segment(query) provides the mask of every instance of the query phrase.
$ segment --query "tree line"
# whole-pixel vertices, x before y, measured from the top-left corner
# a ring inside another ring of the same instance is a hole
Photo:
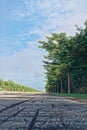
[[[35,88],[25,86],[20,84],[18,84],[10,80],[6,81],[3,81],[1,78],[0,83],[0,91],[15,91],[28,92],[39,92],[39,90],[33,89]]]
[[[76,32],[74,36],[67,36],[65,32],[64,33],[62,32],[58,34],[56,33],[51,33],[51,36],[46,36],[46,40],[44,41],[39,41],[40,45],[39,47],[43,49],[47,52],[45,56],[44,54],[44,67],[46,71],[45,73],[46,77],[46,85],[45,87],[47,92],[51,92],[66,93],[87,93],[87,19],[84,24],[84,28],[83,28],[76,26]]]

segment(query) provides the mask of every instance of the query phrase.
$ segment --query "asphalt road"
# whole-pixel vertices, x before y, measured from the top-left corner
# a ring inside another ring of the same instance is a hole
[[[0,130],[87,130],[87,104],[73,100],[67,99],[65,99],[61,97],[57,97],[49,95],[43,94],[29,94],[27,93],[23,94],[13,93],[8,94],[6,93],[4,94],[0,94]]]

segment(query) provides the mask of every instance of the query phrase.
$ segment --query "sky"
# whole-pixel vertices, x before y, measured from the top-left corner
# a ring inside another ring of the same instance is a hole
[[[80,27],[84,27],[84,23],[87,18],[87,0],[0,0],[0,79],[7,80],[12,80],[18,83],[29,86],[44,91],[45,81],[45,76],[44,72],[43,63],[42,61],[44,60],[43,55],[45,55],[45,51],[44,50],[39,48],[39,44],[38,41],[41,40],[45,40],[45,36],[49,36],[52,32],[58,33],[62,32],[66,32],[68,36],[69,35],[74,35],[76,31],[76,29],[75,25],[77,25]]]

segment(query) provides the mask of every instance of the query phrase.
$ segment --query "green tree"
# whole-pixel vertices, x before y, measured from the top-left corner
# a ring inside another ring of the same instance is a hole
[[[77,26],[77,34],[76,32],[75,36],[67,36],[66,33],[59,33],[61,34],[52,33],[50,37],[45,37],[48,39],[45,41],[39,41],[40,45],[40,48],[45,49],[47,53],[48,54],[43,57],[46,59],[44,62],[45,65],[44,65],[46,72],[46,79],[47,77],[46,84],[46,90],[52,92],[55,90],[55,92],[66,92],[70,93],[70,91],[73,92],[79,92],[82,87],[86,88],[87,86],[86,81],[87,83],[87,20],[84,25],[85,25],[85,27],[84,29],[80,28]]]

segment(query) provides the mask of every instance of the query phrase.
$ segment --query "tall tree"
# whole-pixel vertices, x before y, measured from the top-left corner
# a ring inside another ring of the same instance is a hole
[[[76,92],[82,88],[85,81],[86,82],[87,82],[87,20],[85,23],[85,27],[84,29],[80,28],[77,25],[77,34],[76,32],[75,36],[67,36],[66,33],[59,33],[61,34],[52,33],[50,37],[45,37],[48,39],[45,41],[39,41],[40,45],[40,48],[42,48],[46,50],[48,54],[43,57],[46,59],[44,62],[45,65],[44,66],[46,70],[46,79],[47,77],[46,86],[46,90],[51,92],[55,90],[55,92],[66,92],[70,93],[70,91],[72,92]],[[86,88],[87,86],[85,82],[84,88],[85,87]],[[66,91],[66,86],[67,86],[67,90]],[[76,80],[75,78],[77,78],[77,82]]]

